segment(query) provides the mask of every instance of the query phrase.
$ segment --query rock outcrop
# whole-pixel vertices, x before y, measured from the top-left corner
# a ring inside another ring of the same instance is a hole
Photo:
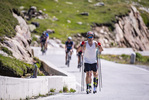
[[[134,48],[132,49],[141,51],[148,50],[149,50],[149,30],[144,23],[142,17],[140,15],[139,11],[133,6],[131,6],[130,13],[129,12],[128,16],[118,17],[116,17],[118,21],[119,22],[115,23],[115,30],[111,32],[108,27],[103,25],[104,26],[98,26],[96,25],[92,27],[92,30],[95,34],[95,38],[96,40],[101,42],[104,48],[105,47],[125,47]],[[83,34],[78,34],[76,35],[77,39],[73,40],[76,42],[77,45],[82,40],[86,33],[81,33]]]
[[[144,23],[142,18],[137,10],[134,6],[131,6],[131,12],[128,14],[130,15],[122,18],[119,18],[119,20],[117,24],[115,24],[116,42],[117,42],[119,46],[126,47],[131,47],[137,50],[141,50],[141,51],[145,50],[149,50],[149,31],[145,24]]]
[[[17,25],[15,29],[16,31],[16,36],[12,38],[5,37],[5,39],[3,43],[1,45],[4,47],[8,48],[12,53],[13,57],[14,57],[23,61],[28,62],[26,63],[31,63],[32,61],[32,56],[33,58],[30,46],[31,40],[31,34],[29,30],[29,28],[25,21],[21,16],[17,16],[17,15],[13,13],[13,16],[18,20],[19,24],[20,25]]]

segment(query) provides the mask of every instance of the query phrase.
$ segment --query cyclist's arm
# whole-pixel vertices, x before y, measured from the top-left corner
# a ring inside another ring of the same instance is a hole
[[[82,47],[81,45],[78,47],[78,51],[83,50],[85,50],[86,46],[86,42]]]
[[[49,36],[46,38],[46,44],[48,42]]]
[[[47,32],[46,37],[46,42],[47,42],[49,38],[49,34]]]
[[[98,47],[101,53],[103,50],[102,46],[98,46],[97,42],[95,42],[96,47]]]
[[[65,42],[65,52],[67,50],[67,46]]]
[[[74,44],[73,42],[72,49],[73,51],[74,48]]]

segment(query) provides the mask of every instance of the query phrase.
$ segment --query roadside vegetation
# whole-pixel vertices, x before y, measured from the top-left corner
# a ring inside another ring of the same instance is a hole
[[[130,55],[127,55],[124,54],[120,55],[101,55],[100,57],[103,59],[111,61],[118,63],[126,64],[130,64]],[[136,57],[135,64],[140,65],[144,65],[149,66],[149,57],[147,56],[143,56],[139,53],[136,53]]]
[[[19,77],[23,76],[28,73],[31,73],[32,71],[33,65],[25,63],[14,58],[7,57],[0,55],[0,75],[4,75],[9,76]]]
[[[0,75],[15,77],[24,77],[31,76],[33,73],[34,67],[36,67],[31,64],[29,64],[19,60],[12,57],[6,57],[0,54]],[[36,63],[38,67],[38,76],[44,76],[44,73],[43,73],[39,70],[41,66],[41,64],[40,60],[36,58],[37,63]]]

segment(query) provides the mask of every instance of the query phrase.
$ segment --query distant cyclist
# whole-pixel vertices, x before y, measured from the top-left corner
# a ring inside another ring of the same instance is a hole
[[[44,31],[41,36],[40,39],[41,47],[41,51],[43,51],[43,47],[44,47],[46,51],[47,49],[47,44],[49,37],[49,36],[48,32]]]
[[[65,59],[66,63],[65,63],[67,66],[67,59],[68,53],[69,51],[71,56],[73,51],[74,45],[74,44],[71,37],[68,37],[68,39],[65,43],[65,48],[66,54]]]

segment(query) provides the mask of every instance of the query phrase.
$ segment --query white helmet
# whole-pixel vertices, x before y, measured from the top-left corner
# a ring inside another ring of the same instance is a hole
[[[72,38],[70,37],[67,38],[70,40],[72,40]]]

